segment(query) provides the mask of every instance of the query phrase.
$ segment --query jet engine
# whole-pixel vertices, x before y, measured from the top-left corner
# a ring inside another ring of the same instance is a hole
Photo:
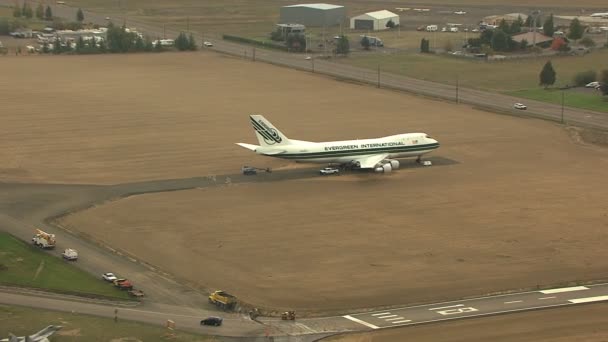
[[[388,160],[388,161],[390,164],[392,169],[394,170],[399,169],[400,165],[399,161],[397,160]]]
[[[384,163],[386,164],[382,164],[374,168],[374,171],[378,173],[389,173],[393,170],[392,169],[391,163]]]

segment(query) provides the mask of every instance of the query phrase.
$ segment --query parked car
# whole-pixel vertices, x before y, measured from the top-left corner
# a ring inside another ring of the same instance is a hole
[[[596,88],[600,87],[600,83],[596,81],[592,82],[591,82],[585,85],[586,88]]]
[[[336,168],[331,167],[327,167],[322,169],[318,172],[322,175],[339,174],[340,170]]]
[[[206,47],[212,47],[213,45],[211,42],[207,41],[206,41],[202,43],[204,44],[203,45]]]
[[[116,275],[112,273],[106,273],[102,274],[102,279],[109,282],[113,282],[118,279]]]
[[[208,317],[200,321],[200,325],[205,325],[218,326],[222,325],[222,323],[223,319],[221,317],[211,316],[212,317]]]
[[[526,110],[527,108],[528,107],[521,103],[515,103],[514,106],[515,109],[522,110]]]

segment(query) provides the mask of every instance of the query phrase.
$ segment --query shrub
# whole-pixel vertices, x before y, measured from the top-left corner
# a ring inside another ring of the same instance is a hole
[[[574,78],[574,84],[577,86],[583,86],[591,82],[592,82],[596,81],[597,77],[597,73],[596,72],[592,70],[587,70],[589,71],[585,71],[577,73]]]

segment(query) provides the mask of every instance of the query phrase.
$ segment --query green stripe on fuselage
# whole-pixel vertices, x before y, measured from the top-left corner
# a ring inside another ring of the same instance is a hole
[[[334,151],[326,151],[302,153],[287,153],[271,156],[287,159],[307,159],[322,158],[337,157],[355,155],[365,155],[382,153],[386,153],[390,154],[420,151],[424,150],[435,149],[439,147],[438,142],[433,144],[402,146],[390,147],[374,148],[358,149]]]

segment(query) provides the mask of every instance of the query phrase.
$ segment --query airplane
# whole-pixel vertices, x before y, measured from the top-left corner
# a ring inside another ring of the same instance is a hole
[[[62,328],[62,326],[49,325],[43,329],[31,335],[20,337],[14,335],[9,333],[9,338],[1,339],[0,338],[0,342],[49,342],[49,337]]]
[[[467,12],[461,10],[459,11],[454,12],[454,14],[461,15],[463,15],[467,13]]]
[[[388,173],[400,166],[399,161],[392,158],[417,157],[417,162],[421,163],[421,156],[430,152],[439,147],[438,141],[424,133],[411,133],[394,135],[380,138],[356,140],[321,142],[314,142],[289,139],[262,115],[250,115],[250,119],[260,145],[256,145],[244,143],[235,143],[240,146],[261,155],[308,163],[325,163],[363,169],[372,169],[376,172]]]
[[[589,16],[591,17],[599,17],[604,18],[608,17],[608,12],[605,12],[601,13],[594,13]]]

